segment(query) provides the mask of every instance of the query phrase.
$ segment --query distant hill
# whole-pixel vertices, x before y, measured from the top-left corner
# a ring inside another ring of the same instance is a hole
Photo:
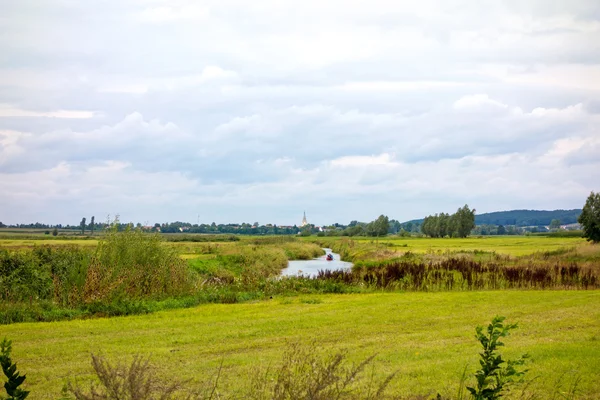
[[[532,226],[549,225],[553,219],[558,219],[562,225],[577,223],[577,219],[583,210],[579,209],[573,209],[571,210],[555,210],[551,211],[541,210],[517,210],[503,211],[480,214],[475,216],[475,221],[476,225],[505,225],[528,226]],[[423,219],[413,220],[406,222],[418,223],[422,223]]]
[[[553,219],[559,220],[562,225],[577,223],[577,220],[582,211],[581,209],[574,209],[570,210],[555,210],[551,211],[537,210],[518,210],[504,211],[480,214],[475,216],[475,221],[476,225],[488,224],[501,225],[532,226],[545,225],[549,225]]]

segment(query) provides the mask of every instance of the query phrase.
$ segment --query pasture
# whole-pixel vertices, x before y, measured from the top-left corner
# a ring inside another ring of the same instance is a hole
[[[600,390],[597,372],[600,368],[600,291],[503,291],[440,293],[394,293],[304,296],[233,305],[204,305],[190,309],[161,312],[149,315],[42,323],[26,323],[1,326],[0,335],[14,339],[14,357],[23,373],[27,373],[27,389],[32,390],[32,399],[56,399],[66,379],[91,380],[90,352],[104,354],[110,361],[129,361],[134,354],[148,355],[159,368],[159,375],[168,378],[202,380],[212,376],[223,361],[220,391],[224,398],[241,398],[255,370],[277,364],[288,343],[316,341],[319,347],[331,350],[347,349],[350,360],[359,361],[376,352],[375,373],[377,377],[399,370],[389,389],[389,393],[401,395],[434,395],[455,396],[463,369],[466,364],[470,375],[477,367],[478,345],[474,339],[474,326],[487,324],[494,315],[505,315],[509,322],[519,322],[519,327],[506,340],[502,353],[511,358],[527,352],[531,355],[524,394],[551,399],[579,379],[578,399],[595,399]],[[518,389],[511,398],[520,398],[522,391]]]
[[[475,251],[492,252],[503,255],[520,256],[541,252],[554,251],[563,248],[589,245],[585,239],[574,237],[520,236],[484,236],[480,237],[454,238],[423,238],[387,237],[378,239],[370,238],[361,238],[353,239],[360,243],[372,243],[387,246],[394,250],[401,252],[409,251],[418,253],[437,252],[446,252]]]

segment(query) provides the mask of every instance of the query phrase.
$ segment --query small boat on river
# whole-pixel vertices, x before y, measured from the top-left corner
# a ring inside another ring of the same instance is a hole
[[[330,252],[328,255],[327,253],[326,260],[329,261],[333,261],[333,259],[334,259],[332,254]]]

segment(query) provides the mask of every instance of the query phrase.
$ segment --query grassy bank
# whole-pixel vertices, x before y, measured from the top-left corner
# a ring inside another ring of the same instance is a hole
[[[27,386],[35,399],[56,399],[66,378],[77,376],[83,381],[91,377],[90,352],[100,352],[112,360],[128,360],[135,354],[151,355],[162,376],[195,379],[205,378],[215,372],[220,362],[224,361],[221,390],[223,394],[240,394],[257,368],[277,362],[289,342],[316,340],[329,349],[348,349],[350,359],[357,360],[378,352],[375,373],[380,377],[399,369],[399,373],[388,390],[399,395],[436,394],[454,396],[465,363],[472,372],[477,368],[478,345],[473,338],[474,326],[486,324],[493,315],[502,314],[511,322],[519,322],[519,328],[506,340],[507,346],[503,351],[509,358],[526,352],[531,355],[528,378],[534,378],[526,392],[542,398],[550,398],[578,378],[581,399],[596,399],[600,389],[597,373],[600,368],[600,291],[489,291],[450,293],[397,293],[350,295],[325,295],[291,298],[275,298],[269,301],[230,305],[209,305],[142,316],[46,323],[24,323],[0,327],[0,336],[8,336],[14,340],[14,357],[23,373],[27,373]],[[518,390],[512,398],[522,395]]]

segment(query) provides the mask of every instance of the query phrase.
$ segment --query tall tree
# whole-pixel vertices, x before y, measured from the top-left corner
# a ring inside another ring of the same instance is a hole
[[[550,225],[549,223],[549,228],[552,230],[556,230],[560,229],[560,224],[561,226],[560,220],[556,219],[552,219]]]
[[[81,223],[80,222],[81,233],[82,235],[85,234],[86,219],[87,218],[83,217]]]
[[[93,237],[95,225],[95,217],[93,216],[92,215],[90,225],[91,234]]]
[[[578,219],[578,222],[582,225],[584,233],[583,236],[589,241],[596,243],[600,242],[600,193],[594,193],[593,190],[588,197],[581,214]]]
[[[373,229],[375,236],[383,236],[387,235],[389,228],[389,219],[387,216],[381,215],[374,221],[373,222]]]
[[[471,231],[475,226],[475,209],[470,210],[467,204],[463,207],[458,209],[456,213],[456,235],[462,238],[467,237]]]

